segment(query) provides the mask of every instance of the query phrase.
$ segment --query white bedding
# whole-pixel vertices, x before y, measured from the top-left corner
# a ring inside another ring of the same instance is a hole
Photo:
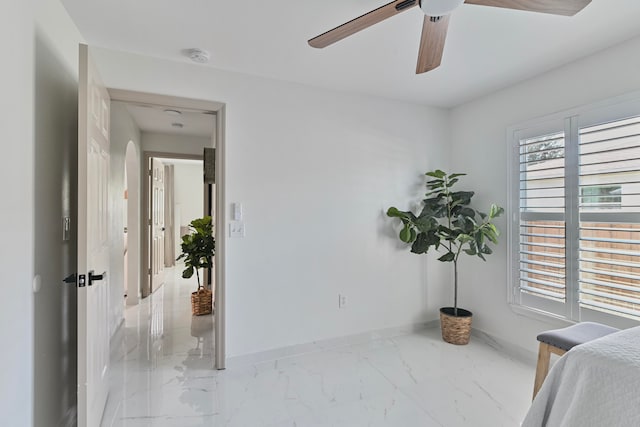
[[[640,426],[640,326],[609,335],[594,341],[575,347],[561,358],[553,367],[533,403],[522,425],[524,427],[595,427]]]

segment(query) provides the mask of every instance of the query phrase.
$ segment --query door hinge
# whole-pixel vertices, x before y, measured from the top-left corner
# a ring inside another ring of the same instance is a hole
[[[148,274],[151,275],[152,273],[152,271],[150,267],[148,270]]]

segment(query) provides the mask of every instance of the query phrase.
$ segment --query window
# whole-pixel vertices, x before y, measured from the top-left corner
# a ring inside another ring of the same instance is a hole
[[[580,204],[584,207],[588,207],[592,209],[615,209],[621,207],[622,195],[622,186],[618,185],[608,186],[594,185],[592,186],[588,186],[580,187]]]
[[[510,273],[512,277],[513,303],[575,321],[594,320],[612,324],[627,325],[640,320],[640,101],[627,101],[612,106],[568,112],[536,123],[511,129],[513,144],[511,203]]]

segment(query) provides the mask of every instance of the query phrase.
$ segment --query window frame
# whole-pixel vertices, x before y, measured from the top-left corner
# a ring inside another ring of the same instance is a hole
[[[520,140],[563,131],[565,142],[565,169],[578,170],[580,129],[591,126],[640,115],[640,90],[629,94],[547,115],[508,127],[506,133],[508,152],[507,243],[508,249],[507,272],[508,302],[513,310],[520,314],[540,319],[558,319],[570,322],[593,321],[621,328],[626,328],[640,325],[640,319],[638,320],[594,310],[579,304],[579,226],[566,226],[565,243],[565,266],[566,270],[565,289],[565,302],[556,301],[521,292],[520,285],[520,222],[521,218],[520,205]],[[526,213],[532,219],[549,219],[554,217],[571,225],[579,224],[580,216],[579,209],[574,209],[570,203],[563,213]],[[565,173],[565,199],[580,198],[579,177],[575,174]],[[596,219],[626,215],[622,213],[616,213],[614,209],[608,209],[601,212],[583,213],[583,217]]]

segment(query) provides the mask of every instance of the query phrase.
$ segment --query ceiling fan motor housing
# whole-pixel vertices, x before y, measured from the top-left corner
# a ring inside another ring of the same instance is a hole
[[[427,16],[436,17],[448,15],[457,8],[463,4],[465,0],[420,0],[420,7]]]

